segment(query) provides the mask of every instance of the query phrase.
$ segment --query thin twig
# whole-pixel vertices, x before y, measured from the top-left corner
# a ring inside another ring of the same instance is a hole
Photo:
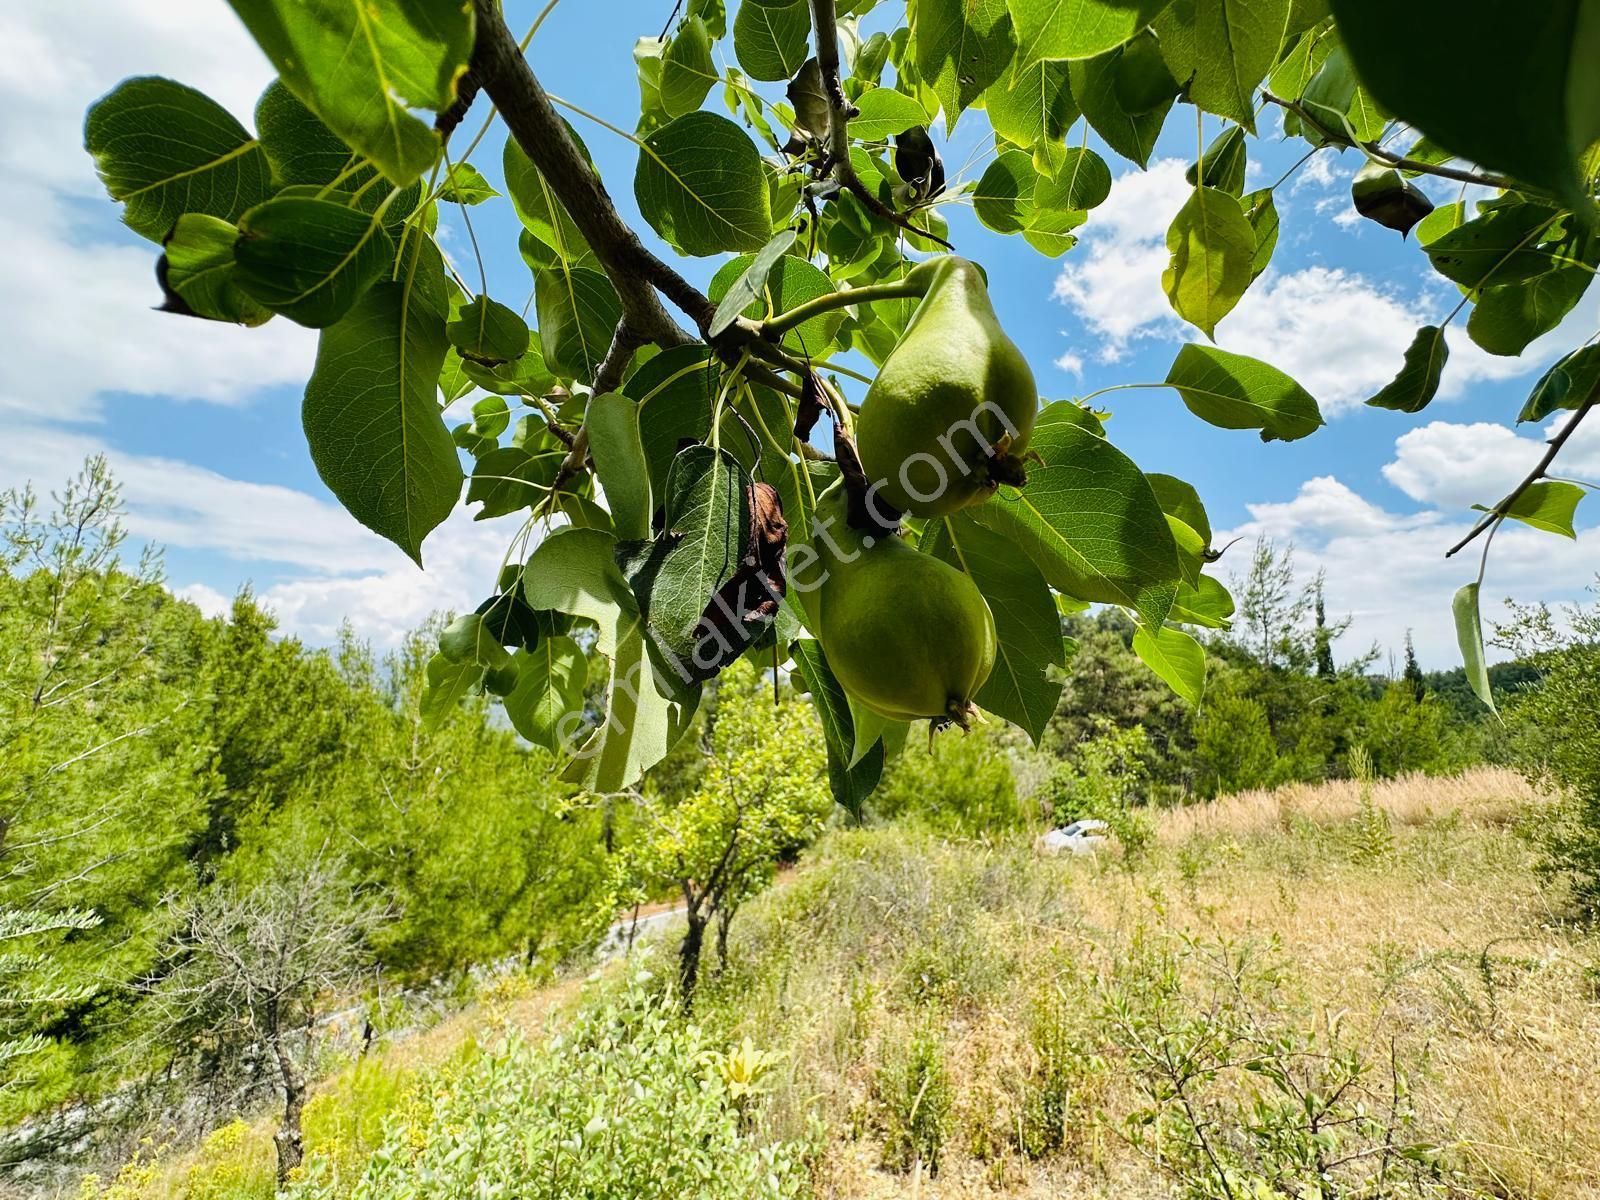
[[[1532,470],[1511,492],[1480,519],[1468,534],[1446,552],[1446,558],[1451,557],[1475,539],[1492,525],[1506,516],[1509,509],[1528,488],[1541,479],[1568,439],[1587,415],[1600,401],[1600,383],[1597,383],[1583,403],[1557,434],[1549,440],[1547,450]]]
[[[1408,158],[1388,150],[1378,143],[1355,141],[1346,134],[1333,131],[1316,119],[1297,102],[1278,97],[1263,89],[1262,96],[1267,102],[1277,105],[1294,114],[1331,142],[1360,149],[1370,157],[1395,168],[1492,188],[1538,194],[1542,192],[1508,176],[1449,167],[1443,164],[1434,164]]]

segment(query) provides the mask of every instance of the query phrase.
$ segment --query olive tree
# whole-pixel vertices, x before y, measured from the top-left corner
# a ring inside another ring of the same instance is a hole
[[[1208,339],[1271,262],[1280,231],[1275,195],[1298,170],[1247,191],[1249,158],[1277,128],[1348,171],[1355,208],[1462,292],[1446,318],[1423,328],[1371,405],[1415,414],[1436,396],[1456,321],[1489,354],[1515,355],[1577,304],[1600,261],[1593,220],[1600,110],[1586,76],[1600,51],[1595,0],[1557,0],[1526,10],[1486,0],[1079,0],[914,0],[901,11],[871,0],[690,0],[637,46],[639,121],[625,130],[540,83],[542,11],[519,38],[499,0],[229,0],[280,75],[258,103],[253,131],[202,93],[165,78],[131,78],[89,110],[85,142],[130,227],[161,246],[158,276],[174,315],[254,325],[283,318],[321,331],[302,411],[312,461],[350,513],[421,561],[425,540],[462,501],[522,522],[477,614],[428,664],[434,709],[483,687],[504,693],[518,731],[562,755],[566,779],[604,794],[632,787],[688,727],[706,681],[754,644],[775,636],[816,699],[836,797],[859,808],[911,720],[966,721],[973,705],[1039,738],[1060,694],[1059,605],[1119,605],[1137,621],[1136,654],[1192,705],[1202,698],[1206,658],[1191,630],[1226,628],[1233,612],[1202,498],[1181,478],[1143,471],[1110,440],[1088,397],[1039,404],[1031,373],[988,305],[983,273],[950,253],[969,225],[945,220],[954,204],[1051,259],[1067,253],[1112,191],[1107,155],[1145,167],[1165,126],[1196,130],[1189,194],[1171,220],[1161,281],[1175,313]],[[1197,419],[1279,443],[1313,436],[1324,422],[1316,398],[1276,366],[1196,339],[1180,348],[1164,378],[1116,384],[1174,390]],[[1543,459],[1450,553],[1514,520],[1566,534],[1584,486],[1553,475],[1554,459],[1600,398],[1600,346],[1585,346],[1550,368],[1515,416],[1532,422],[1567,414]],[[451,262],[438,237],[446,207],[471,231],[473,207],[506,197],[519,219],[537,327],[472,264]],[[850,551],[876,557],[914,543],[972,585],[899,554],[896,569],[853,572],[851,640],[831,630],[810,568],[834,541],[816,500],[832,486],[845,492]],[[631,192],[648,231],[629,226],[572,123],[638,147]],[[1482,568],[1456,598],[1455,616],[1472,686],[1489,701],[1477,607]],[[978,122],[994,151],[976,180],[945,169],[939,146],[955,128]],[[1425,175],[1488,198],[1434,205],[1413,181]],[[602,681],[586,680],[571,620],[603,657]],[[909,639],[900,621],[910,599],[935,614]],[[972,391],[989,366],[1005,395]]]

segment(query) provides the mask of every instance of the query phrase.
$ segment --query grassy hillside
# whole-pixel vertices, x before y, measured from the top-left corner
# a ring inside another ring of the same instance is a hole
[[[836,832],[734,925],[726,970],[708,980],[691,1029],[629,969],[527,998],[503,993],[423,1040],[394,1046],[340,1074],[309,1114],[305,1197],[447,1195],[470,1180],[502,1180],[514,1195],[924,1197],[1600,1196],[1600,937],[1565,924],[1562,896],[1542,886],[1523,829],[1541,819],[1539,803],[1514,775],[1483,769],[1453,780],[1408,779],[1369,790],[1351,783],[1241,795],[1158,818],[1143,854],[1042,860],[1026,842],[951,843],[896,827]],[[239,1123],[188,1156],[132,1167],[118,1184],[89,1184],[84,1196],[222,1198],[270,1196],[268,1129]]]

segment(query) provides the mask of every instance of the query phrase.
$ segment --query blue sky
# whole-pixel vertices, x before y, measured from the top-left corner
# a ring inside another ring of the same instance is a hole
[[[459,513],[426,544],[426,573],[342,513],[315,475],[299,429],[299,398],[315,336],[282,320],[251,332],[155,313],[154,248],[123,228],[80,145],[83,108],[129,74],[162,73],[210,92],[245,121],[271,73],[222,0],[80,0],[69,23],[47,0],[12,0],[0,14],[0,159],[0,236],[7,248],[0,274],[0,489],[30,480],[49,491],[92,452],[105,451],[124,484],[133,537],[164,543],[170,586],[212,609],[248,580],[292,631],[325,642],[345,617],[380,646],[436,608],[468,606],[485,590],[511,529]],[[1167,390],[1123,390],[1103,396],[1113,438],[1145,468],[1178,474],[1198,486],[1221,536],[1266,534],[1295,543],[1302,571],[1326,570],[1330,608],[1355,616],[1347,653],[1375,641],[1396,649],[1410,627],[1425,665],[1454,665],[1448,598],[1476,567],[1442,555],[1469,523],[1468,504],[1494,501],[1537,457],[1546,431],[1505,426],[1542,368],[1597,329],[1600,289],[1591,292],[1562,326],[1518,360],[1494,359],[1458,338],[1440,399],[1416,417],[1363,408],[1360,401],[1393,375],[1417,325],[1445,314],[1456,298],[1409,241],[1355,217],[1347,197],[1356,157],[1322,153],[1277,191],[1284,231],[1271,270],[1218,329],[1218,344],[1283,367],[1320,399],[1328,427],[1288,446],[1203,425]],[[1080,396],[1114,384],[1160,380],[1180,344],[1203,336],[1176,320],[1159,288],[1164,229],[1186,194],[1181,172],[1196,148],[1191,108],[1177,109],[1147,173],[1103,150],[1116,178],[1112,200],[1090,216],[1078,246],[1058,261],[981,228],[964,205],[946,206],[957,250],[986,264],[1000,317],[1032,361],[1044,397]],[[563,0],[540,31],[530,56],[547,88],[626,128],[635,120],[634,38],[659,33],[671,0]],[[1600,568],[1600,501],[1588,500],[1577,543],[1514,528],[1497,538],[1486,593],[1526,600],[1575,600]],[[531,291],[508,202],[500,199],[472,210],[494,297],[519,307]],[[574,117],[625,217],[636,221],[631,182],[638,151],[629,141]],[[967,113],[943,152],[952,178],[976,179],[988,159],[986,119]],[[1249,186],[1271,183],[1299,157],[1304,143],[1278,143],[1270,113]],[[1567,473],[1600,479],[1600,430],[1582,430],[1568,446]],[[456,213],[446,213],[444,244],[467,280],[477,275]],[[474,162],[496,182],[503,127],[495,127]],[[720,259],[687,262],[690,279],[707,283]],[[537,6],[512,0],[512,25],[525,28]],[[1222,566],[1242,569],[1243,545]],[[723,112],[720,87],[706,105]]]

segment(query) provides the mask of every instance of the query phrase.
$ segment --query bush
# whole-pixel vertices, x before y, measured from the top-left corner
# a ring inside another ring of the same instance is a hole
[[[884,1160],[889,1169],[908,1171],[918,1165],[936,1175],[941,1151],[948,1129],[952,1095],[940,1030],[930,1017],[922,1019],[905,1043],[892,1051],[888,1063],[878,1072],[877,1093],[883,1110],[886,1129]]]
[[[507,1195],[526,1200],[676,1200],[690,1195],[701,1200],[796,1197],[808,1193],[808,1173],[799,1146],[764,1141],[752,1130],[719,1065],[726,1060],[702,1028],[678,1017],[676,1000],[656,994],[643,973],[587,1005],[569,1028],[538,1048],[513,1035],[501,1048],[479,1052],[424,1083],[432,1103],[401,1107],[386,1125],[384,1137],[357,1178],[345,1177],[328,1156],[308,1156],[302,1179],[284,1193],[291,1200],[404,1200],[422,1197]]]
[[[1500,640],[1538,667],[1538,683],[1512,697],[1507,709],[1514,761],[1531,782],[1561,792],[1563,803],[1545,831],[1546,867],[1571,881],[1576,901],[1588,912],[1600,914],[1600,606],[1570,610],[1568,628],[1562,630],[1551,613],[1542,607],[1515,609],[1512,622],[1496,631]]]
[[[937,832],[974,836],[1015,829],[1027,822],[1019,801],[1012,770],[998,733],[982,727],[964,736],[948,733],[935,738],[929,751],[910,743],[891,766],[871,801],[875,813],[887,819],[910,818]]]
[[[1196,757],[1200,765],[1202,788],[1208,796],[1266,786],[1271,781],[1278,764],[1277,748],[1265,707],[1258,701],[1236,690],[1229,678],[1212,688],[1204,707],[1195,720]]]
[[[1144,850],[1154,833],[1149,817],[1136,811],[1146,800],[1148,738],[1142,728],[1120,729],[1107,722],[1098,722],[1095,735],[1073,747],[1070,758],[1056,766],[1041,788],[1038,799],[1054,825],[1089,819],[1105,821],[1130,855]]]

